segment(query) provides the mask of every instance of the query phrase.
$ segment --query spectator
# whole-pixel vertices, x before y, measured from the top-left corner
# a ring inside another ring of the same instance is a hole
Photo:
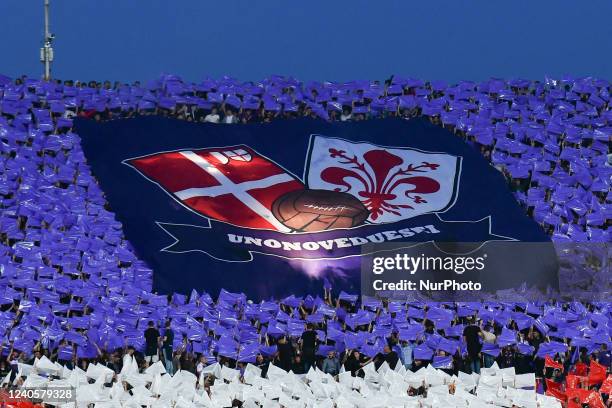
[[[194,361],[194,357],[191,353],[187,352],[185,352],[181,355],[180,362],[180,369],[186,371],[190,372],[194,374],[196,373]]]
[[[218,113],[218,109],[215,107],[211,108],[211,112],[204,117],[204,122],[211,123],[219,123],[220,119],[220,115]]]
[[[136,362],[135,361],[135,357],[134,356],[135,350],[133,346],[128,346],[126,352],[123,357],[122,363],[122,367],[125,367],[131,365]]]
[[[349,121],[352,119],[352,114],[349,108],[345,107],[344,107],[341,115],[340,116],[340,121],[344,122]]]
[[[327,357],[323,362],[322,369],[324,373],[334,376],[338,374],[340,370],[340,364],[336,356],[334,351],[329,351]]]
[[[344,366],[346,371],[350,371],[353,377],[358,376],[363,376],[363,372],[362,368],[364,364],[364,360],[360,352],[356,350],[349,350],[347,354],[346,360]]]
[[[35,361],[39,360],[42,356],[42,354],[39,349],[36,349],[33,354],[32,358],[28,361],[28,364],[33,365]]]
[[[306,331],[303,332],[301,338],[302,354],[302,358],[304,365],[304,370],[307,371],[314,365],[315,361],[315,354],[316,348],[317,334],[312,324],[306,324]]]
[[[12,370],[11,369],[10,365],[7,364],[6,360],[2,359],[0,361],[0,380],[5,378],[6,376],[10,374]]]
[[[387,363],[391,369],[395,369],[396,366],[399,360],[399,358],[398,354],[394,351],[393,351],[389,345],[385,345],[383,349],[382,355],[379,356],[377,365],[380,366],[382,363],[387,362]]]
[[[198,363],[196,367],[196,376],[199,378],[207,364],[207,358],[203,355],[202,354],[199,358]]]
[[[173,353],[172,366],[174,372],[178,372],[177,371],[182,369],[181,364],[182,356],[182,352],[180,351],[175,351],[177,352]]]
[[[171,327],[171,320],[167,320],[165,325],[165,329],[163,338],[162,349],[162,354],[164,361],[165,368],[168,373],[174,374],[173,361],[172,357],[174,337],[174,333]]]
[[[304,374],[306,373],[305,366],[304,362],[302,361],[301,357],[299,354],[295,355],[291,370],[294,374]]]
[[[502,351],[500,357],[500,362],[499,366],[502,368],[516,367],[516,355],[515,348],[511,346],[507,346],[502,349]]]
[[[482,339],[484,343],[495,344],[496,340],[496,336],[493,332],[493,327],[487,325],[484,330],[481,330]],[[483,359],[484,361],[484,366],[489,369],[493,364],[495,360],[494,356],[484,353]]]
[[[423,323],[425,328],[425,333],[430,334],[434,334],[435,330],[435,326],[433,321],[429,319],[425,319]]]
[[[225,115],[223,119],[223,123],[228,124],[232,124],[237,122],[237,119],[232,109],[230,108],[225,108]]]
[[[116,352],[114,352],[110,354],[108,361],[103,361],[104,365],[112,370],[117,374],[119,374],[121,370],[121,360],[119,354]]]
[[[529,344],[535,348],[536,352],[539,348],[540,344],[544,341],[540,332],[532,325],[528,333],[527,339]]]
[[[159,345],[160,335],[159,331],[155,327],[154,321],[149,321],[148,326],[144,333],[145,341],[145,359],[149,365],[158,361],[159,361]]]
[[[10,380],[14,381],[17,374],[19,370],[19,363],[20,363],[19,359],[19,355],[20,354],[15,351],[11,353],[9,361],[9,366],[11,371],[11,375]]]
[[[480,361],[482,346],[480,340],[482,336],[482,331],[480,327],[475,324],[474,318],[470,317],[468,321],[468,326],[465,327],[463,331],[463,339],[467,346],[469,365],[471,372],[479,374],[480,372]]]
[[[411,344],[407,341],[401,341],[401,345],[400,349],[401,349],[400,359],[402,363],[406,369],[410,369],[412,366],[413,360],[412,356],[413,348]]]
[[[596,359],[598,363],[606,367],[607,367],[608,370],[612,370],[612,364],[611,353],[606,343],[602,343],[599,350],[597,350],[596,355]]]
[[[277,346],[278,351],[277,356],[277,365],[286,371],[290,371],[292,363],[294,354],[294,350],[291,344],[284,336],[279,339]]]
[[[262,370],[262,377],[266,378],[268,369],[269,363],[269,361],[264,358],[262,354],[258,353],[256,357],[255,366]]]

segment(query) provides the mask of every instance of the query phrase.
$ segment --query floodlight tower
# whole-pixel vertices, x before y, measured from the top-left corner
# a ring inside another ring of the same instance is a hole
[[[44,0],[44,20],[45,30],[43,47],[40,50],[40,59],[44,66],[44,80],[49,81],[51,72],[50,71],[50,66],[54,56],[53,53],[53,49],[51,45],[53,40],[54,40],[55,36],[49,32],[49,0]]]

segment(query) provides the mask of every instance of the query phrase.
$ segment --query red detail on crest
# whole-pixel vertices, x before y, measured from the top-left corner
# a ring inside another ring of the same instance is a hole
[[[240,145],[222,148],[200,149],[196,150],[158,153],[130,160],[129,163],[149,179],[155,182],[185,206],[205,217],[243,227],[251,228],[284,230],[276,221],[271,211],[274,201],[283,195],[304,188],[303,183],[274,162],[247,146]],[[217,152],[242,150],[241,158],[249,157],[249,161],[235,160],[220,161]],[[204,165],[198,165],[197,159],[205,160]]]
[[[440,184],[435,179],[424,176],[412,176],[413,173],[423,173],[437,170],[440,164],[424,162],[416,166],[411,163],[404,168],[400,167],[405,161],[400,157],[383,149],[370,150],[363,155],[363,159],[369,166],[373,174],[369,171],[368,167],[355,156],[349,157],[345,151],[329,148],[330,157],[337,159],[340,164],[349,165],[351,168],[337,167],[329,167],[323,170],[320,176],[323,181],[341,186],[334,190],[346,192],[351,189],[351,185],[347,182],[347,178],[355,178],[364,188],[357,193],[362,199],[363,204],[370,210],[372,221],[376,219],[385,212],[400,216],[399,208],[415,208],[410,204],[394,204],[390,202],[398,197],[394,192],[400,185],[406,184],[414,185],[414,188],[405,192],[406,197],[412,200],[415,205],[428,202],[418,194],[431,194],[440,190]]]

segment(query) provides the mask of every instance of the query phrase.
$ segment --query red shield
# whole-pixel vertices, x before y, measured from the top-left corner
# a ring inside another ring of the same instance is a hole
[[[271,213],[272,204],[278,197],[291,191],[304,188],[303,183],[278,165],[247,146],[241,145],[228,147],[158,153],[126,161],[149,179],[156,183],[189,209],[209,218],[243,227],[284,231],[289,231]]]

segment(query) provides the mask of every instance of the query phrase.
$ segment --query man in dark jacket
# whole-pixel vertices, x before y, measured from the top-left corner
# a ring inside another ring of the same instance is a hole
[[[317,335],[316,331],[314,329],[312,324],[307,324],[306,329],[303,333],[301,337],[302,355],[302,359],[304,366],[304,370],[307,372],[315,363],[315,354]]]
[[[286,371],[290,371],[293,360],[294,354],[293,347],[286,337],[282,337],[278,342],[277,347],[277,363],[276,365]]]
[[[350,371],[353,377],[358,376],[363,377],[364,375],[362,368],[365,362],[365,361],[360,352],[356,350],[349,350],[347,355],[345,359],[346,360],[344,366],[346,371]]]
[[[164,333],[162,347],[162,353],[165,367],[167,372],[172,375],[175,373],[173,365],[173,351],[174,333],[171,327],[171,322],[169,319],[166,323]]]
[[[158,353],[159,347],[160,332],[156,329],[153,321],[149,321],[148,326],[144,333],[145,341],[146,344],[145,349],[145,360],[150,364],[157,362],[159,359]]]
[[[468,355],[468,365],[473,373],[480,374],[480,353],[482,349],[482,345],[480,339],[483,335],[480,327],[476,325],[473,318],[468,319],[469,325],[464,328],[463,335],[464,342],[466,343]]]
[[[388,364],[390,368],[394,370],[399,360],[399,357],[397,353],[391,349],[389,345],[386,345],[383,350],[384,355],[384,359]]]

